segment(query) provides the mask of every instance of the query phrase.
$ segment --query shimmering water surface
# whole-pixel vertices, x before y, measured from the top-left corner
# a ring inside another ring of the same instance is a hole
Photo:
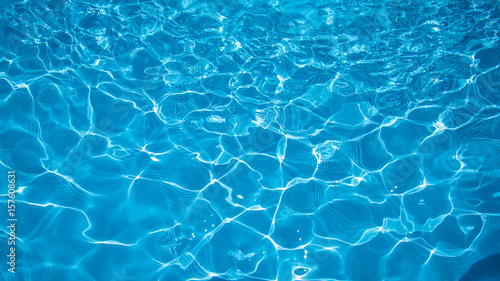
[[[2,182],[1,236],[2,276],[9,280],[113,280],[499,280],[500,230],[500,9],[497,1],[384,1],[314,1],[274,0],[155,1],[0,0],[0,154]],[[17,261],[15,277],[7,271],[7,173],[15,169],[17,178]]]

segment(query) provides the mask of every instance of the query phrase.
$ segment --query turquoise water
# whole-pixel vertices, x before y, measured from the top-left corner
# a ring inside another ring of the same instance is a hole
[[[187,280],[500,280],[500,251],[500,9],[497,1],[255,1],[251,0],[179,1],[166,0],[144,1],[5,1],[0,1],[0,166],[1,174],[1,275],[6,280],[60,281]],[[8,272],[7,173],[16,171],[16,274]]]

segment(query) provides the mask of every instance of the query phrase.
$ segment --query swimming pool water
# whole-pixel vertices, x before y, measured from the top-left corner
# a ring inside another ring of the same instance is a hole
[[[95,280],[100,281],[149,280],[499,280],[500,228],[500,14],[499,1],[398,0],[362,1],[222,0],[204,1],[0,0],[0,114],[1,224],[1,275],[6,280]],[[8,185],[8,171],[16,171],[16,274],[9,272]]]

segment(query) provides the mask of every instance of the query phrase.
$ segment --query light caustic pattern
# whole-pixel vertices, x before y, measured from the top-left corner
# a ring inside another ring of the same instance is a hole
[[[497,1],[249,1],[243,0],[187,1],[160,0],[154,1],[1,1],[0,80],[0,149],[2,176],[13,168],[17,174],[18,260],[16,280],[458,280],[477,261],[500,252],[499,136],[500,132],[500,11]],[[2,228],[1,237],[7,238],[7,228]]]

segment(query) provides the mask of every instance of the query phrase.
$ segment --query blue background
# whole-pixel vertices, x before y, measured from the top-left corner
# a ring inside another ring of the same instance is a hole
[[[249,1],[245,0],[187,1],[0,1],[0,169],[2,188],[0,222],[7,222],[7,170],[17,171],[17,280],[364,280],[498,280],[500,244],[500,142],[500,11],[498,1]],[[5,225],[0,233],[2,260],[6,261],[8,231]],[[1,275],[13,281],[3,261]]]

